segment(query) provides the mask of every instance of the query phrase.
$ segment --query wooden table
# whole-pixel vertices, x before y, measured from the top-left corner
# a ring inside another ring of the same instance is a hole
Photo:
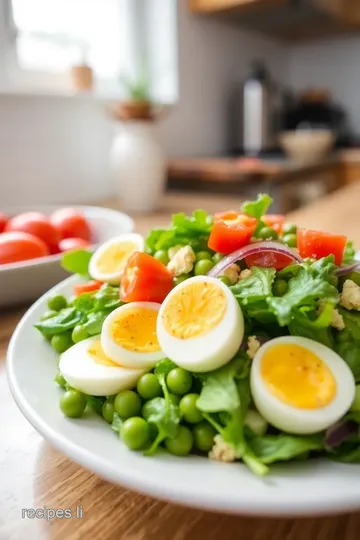
[[[5,370],[5,355],[9,339],[15,326],[25,309],[17,309],[0,315],[0,390],[1,402],[0,437],[0,540],[76,540],[118,540],[224,540],[354,540],[359,537],[360,523],[360,514],[313,519],[261,519],[227,516],[187,509],[155,500],[112,485],[74,463],[54,449],[34,430],[22,416],[13,401],[7,385]],[[360,185],[354,184],[294,214],[299,224],[305,224],[347,234],[360,245]],[[173,195],[165,197],[162,211],[158,214],[136,219],[138,231],[145,232],[148,227],[167,222],[172,211],[181,210],[189,211],[200,206],[212,211],[216,209],[237,206],[233,198],[182,196]],[[42,519],[22,519],[22,509],[37,508],[75,508],[77,504],[83,505],[84,519],[54,519],[49,523]]]

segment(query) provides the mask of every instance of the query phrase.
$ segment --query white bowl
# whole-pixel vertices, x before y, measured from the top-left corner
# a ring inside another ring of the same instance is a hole
[[[62,255],[58,254],[36,259],[5,265],[0,265],[0,308],[27,303],[37,298],[50,288],[68,276],[67,272],[61,267],[60,262]],[[134,221],[126,214],[105,208],[88,206],[70,206],[81,210],[91,225],[94,235],[94,244],[102,243],[114,236],[124,233],[132,232],[134,228]],[[11,216],[24,212],[37,211],[49,215],[55,210],[65,205],[41,205],[36,207],[22,206],[1,209],[6,215]]]
[[[279,141],[281,146],[290,159],[303,164],[309,164],[317,162],[325,156],[331,149],[334,143],[334,133],[328,130],[298,130],[296,131],[289,131],[282,133],[279,137]]]

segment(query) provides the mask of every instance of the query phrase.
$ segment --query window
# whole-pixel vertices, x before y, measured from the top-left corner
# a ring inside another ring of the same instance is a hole
[[[31,86],[41,84],[41,80],[52,81],[52,86],[63,85],[67,73],[72,66],[85,63],[92,67],[98,86],[120,92],[121,88],[120,77],[135,78],[144,62],[148,68],[151,90],[154,98],[167,102],[173,102],[177,96],[177,63],[176,0],[168,0],[164,3],[157,0],[7,0],[10,14],[9,21],[12,31],[11,52],[8,56],[11,64],[9,72],[14,80],[32,82]]]

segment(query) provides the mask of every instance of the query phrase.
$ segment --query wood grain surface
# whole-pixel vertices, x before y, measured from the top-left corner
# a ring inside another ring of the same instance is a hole
[[[15,327],[25,308],[0,313],[0,387],[1,405],[0,428],[0,540],[118,540],[288,540],[355,540],[359,538],[360,514],[356,514],[313,519],[266,519],[229,516],[189,509],[158,501],[113,485],[75,464],[49,445],[20,414],[11,396],[6,379],[5,358],[8,342]],[[345,233],[352,237],[360,246],[360,185],[354,184],[310,206],[299,211],[293,216],[299,223]],[[136,218],[137,229],[142,232],[155,225],[161,225],[167,222],[172,211],[181,210],[188,211],[200,206],[212,211],[216,209],[237,206],[238,202],[231,198],[197,197],[181,195],[164,197],[163,208],[158,214]],[[83,506],[83,519],[55,519],[50,520],[22,518],[22,509],[36,508],[60,509],[75,508],[77,504]]]

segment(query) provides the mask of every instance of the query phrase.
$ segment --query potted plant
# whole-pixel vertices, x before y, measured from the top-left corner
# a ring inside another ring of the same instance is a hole
[[[150,97],[150,82],[144,69],[138,78],[134,83],[123,77],[122,82],[126,90],[126,99],[115,104],[112,110],[113,116],[116,120],[116,131],[111,150],[111,166],[112,176],[115,182],[118,195],[125,210],[136,212],[149,212],[156,209],[161,198],[165,183],[166,171],[166,160],[162,147],[157,138],[155,128],[155,106]]]

